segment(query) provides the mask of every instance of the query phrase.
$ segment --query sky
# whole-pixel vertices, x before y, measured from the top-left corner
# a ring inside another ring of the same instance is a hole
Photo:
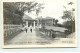
[[[72,10],[70,9],[75,8],[75,5],[76,0],[35,0],[35,2],[41,3],[45,4],[43,5],[44,9],[43,8],[39,15],[40,16],[42,16],[44,18],[48,16],[59,20],[59,23],[62,23],[66,20],[64,20],[60,17],[63,15],[63,11],[66,9],[62,6],[66,6],[67,11],[68,10]],[[33,12],[30,14],[29,15],[26,11],[25,14],[26,14],[33,18],[34,20],[36,17],[36,16],[34,12]],[[66,5],[70,2],[71,2],[75,3],[72,5]],[[32,0],[32,1],[33,1],[34,0]]]

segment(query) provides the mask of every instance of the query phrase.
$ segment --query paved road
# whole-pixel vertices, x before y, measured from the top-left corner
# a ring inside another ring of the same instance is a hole
[[[50,41],[46,39],[41,37],[42,36],[38,36],[41,34],[36,34],[39,32],[37,31],[36,31],[33,29],[32,33],[29,29],[27,33],[25,32],[27,31],[24,31],[20,33],[12,39],[9,41],[8,42],[8,43],[13,44],[33,44],[31,45],[36,44],[41,44],[48,43]]]

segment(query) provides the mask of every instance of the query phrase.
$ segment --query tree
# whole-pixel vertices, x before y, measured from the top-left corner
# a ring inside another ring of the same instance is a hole
[[[41,4],[40,4],[36,2],[16,2],[16,4],[17,4],[20,11],[24,12],[25,11],[29,13],[36,10],[41,8]]]
[[[22,17],[20,13],[22,13],[22,12],[18,10],[18,6],[13,2],[4,2],[3,5],[3,10],[4,20],[4,24],[20,24],[22,21]],[[19,13],[16,13],[17,12]]]
[[[38,7],[35,9],[37,18],[38,18],[38,16],[42,9],[43,9],[45,8],[41,6],[44,4],[39,4],[35,7]]]
[[[69,22],[69,20],[74,21],[74,15],[72,11],[64,11],[63,14],[62,19],[67,19]]]
[[[64,19],[68,20],[63,23],[64,27],[68,28],[71,32],[74,32],[75,30],[75,18],[74,13],[75,9],[73,8],[70,9],[72,10],[67,10],[65,6],[64,8],[66,9],[63,13],[62,19]],[[73,2],[69,2],[68,5],[73,5],[74,3]]]
[[[73,5],[74,3],[73,2],[69,2],[68,5]]]
[[[71,10],[67,10],[65,6],[62,6],[66,9],[65,10],[63,13],[62,19],[66,19],[69,20],[74,21],[74,19],[75,17],[73,12],[76,10],[73,8]],[[73,2],[69,2],[68,5],[73,5],[74,3]]]
[[[21,23],[22,22],[22,18],[24,14],[24,12],[28,12],[28,13],[31,13],[33,10],[38,15],[42,7],[41,7],[41,4],[37,3],[37,2],[33,2],[31,1],[31,2],[4,2],[3,4],[5,5],[3,5],[4,11],[5,11],[4,14],[5,15],[4,18],[6,18],[7,21],[5,23],[10,20],[11,23],[12,20],[14,20],[14,17],[17,19],[14,21],[19,20],[18,22],[20,22]],[[13,14],[17,14],[13,16]],[[17,17],[16,15],[18,15],[19,17]],[[7,13],[10,13],[7,15]],[[11,17],[10,15],[12,15]],[[6,12],[6,13],[5,13]],[[10,14],[10,15],[9,15]],[[8,16],[8,17],[7,17]],[[15,16],[16,16],[16,17]],[[6,18],[7,17],[7,18]],[[13,23],[13,22],[12,23]]]

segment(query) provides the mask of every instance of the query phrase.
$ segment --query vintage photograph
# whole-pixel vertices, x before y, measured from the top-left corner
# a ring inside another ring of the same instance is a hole
[[[37,46],[37,48],[46,47],[44,48],[51,47],[77,47],[77,41],[76,28],[77,20],[76,22],[77,16],[77,0],[37,0],[39,1],[35,0],[31,0],[15,1],[15,0],[10,1],[5,0],[5,1],[3,0],[2,3],[2,10],[3,18],[2,16],[3,21],[2,22],[4,23],[2,24],[3,26],[2,44],[2,48],[34,48],[32,47],[36,48]]]

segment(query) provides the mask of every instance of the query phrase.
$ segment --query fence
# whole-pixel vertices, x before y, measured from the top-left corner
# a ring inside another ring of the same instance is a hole
[[[13,38],[15,35],[12,34],[15,34],[21,31],[21,25],[16,25],[8,24],[4,24],[4,39],[7,39],[5,40]]]

